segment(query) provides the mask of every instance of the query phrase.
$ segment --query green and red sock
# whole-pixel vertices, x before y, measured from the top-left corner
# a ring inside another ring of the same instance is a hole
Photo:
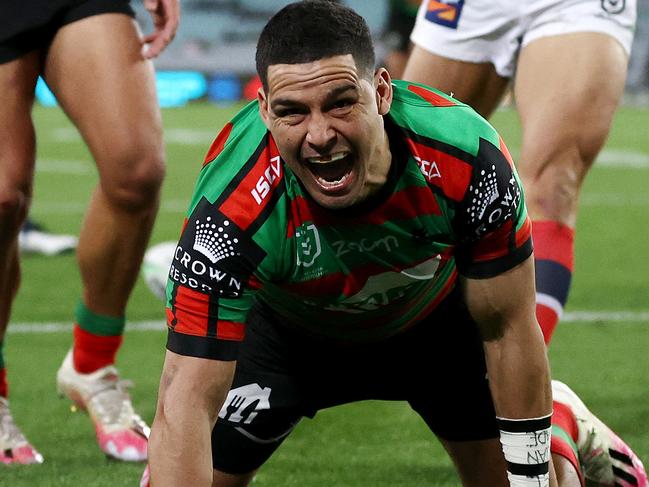
[[[80,301],[75,313],[73,363],[76,371],[83,374],[91,373],[106,366],[114,364],[117,351],[122,343],[125,320],[123,316],[119,317],[100,315],[87,308],[84,303]]]

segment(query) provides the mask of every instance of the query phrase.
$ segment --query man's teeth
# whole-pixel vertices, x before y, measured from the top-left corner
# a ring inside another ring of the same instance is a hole
[[[331,187],[336,186],[340,184],[346,180],[349,176],[350,174],[348,173],[344,175],[340,178],[340,179],[332,181],[325,180],[324,178],[318,176],[318,180],[322,186],[327,187]]]
[[[344,158],[348,153],[346,152],[339,152],[327,156],[311,157],[307,158],[307,162],[315,164],[321,164],[333,162],[337,161]]]

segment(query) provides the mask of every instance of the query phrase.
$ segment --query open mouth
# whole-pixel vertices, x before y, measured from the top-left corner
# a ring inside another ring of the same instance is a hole
[[[345,188],[351,182],[354,163],[354,159],[350,152],[338,152],[325,156],[310,157],[306,158],[310,172],[312,173],[317,184],[325,191],[338,191]]]

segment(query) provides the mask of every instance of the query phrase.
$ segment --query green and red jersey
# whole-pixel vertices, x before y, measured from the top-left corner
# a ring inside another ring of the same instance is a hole
[[[256,102],[247,105],[220,133],[206,156],[169,274],[167,289],[168,349],[184,355],[227,360],[236,358],[238,343],[244,338],[246,317],[255,299],[263,300],[288,325],[340,340],[371,341],[391,336],[420,321],[438,305],[455,285],[458,273],[470,278],[493,277],[523,262],[532,252],[530,230],[521,187],[508,151],[496,131],[471,108],[439,92],[416,84],[394,81],[394,102],[384,119],[392,154],[392,165],[387,185],[369,200],[356,207],[331,211],[316,204],[281,158],[275,142],[261,120]]]

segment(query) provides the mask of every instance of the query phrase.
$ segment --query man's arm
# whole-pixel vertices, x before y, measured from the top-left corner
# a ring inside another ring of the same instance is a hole
[[[535,316],[535,291],[533,257],[529,256],[523,263],[497,276],[486,279],[468,279],[464,281],[467,305],[483,336],[486,361],[490,387],[501,431],[501,439],[511,478],[511,472],[521,472],[523,477],[546,468],[549,461],[549,416],[552,411],[552,399],[549,366],[543,337]]]
[[[179,0],[144,0],[144,6],[151,16],[153,21],[154,31],[143,38],[144,48],[143,53],[146,58],[151,59],[158,56],[174,38],[178,27],[180,13]]]
[[[160,384],[157,408],[149,442],[149,463],[151,471],[151,485],[156,487],[188,485],[209,487],[212,483],[211,432],[231,384],[236,362],[214,360],[183,356],[167,350]]]

